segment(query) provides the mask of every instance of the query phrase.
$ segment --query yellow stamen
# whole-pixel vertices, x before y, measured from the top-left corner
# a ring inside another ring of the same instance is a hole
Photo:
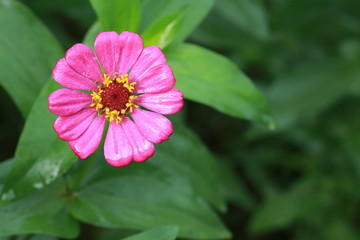
[[[120,116],[120,112],[116,110],[109,111],[111,110],[107,108],[105,110],[106,115],[105,117],[111,122],[115,120],[117,124],[123,119]]]
[[[107,88],[113,81],[109,78],[111,77],[107,74],[103,74],[104,82],[104,84]]]
[[[115,73],[111,78],[110,75],[106,74],[103,75],[103,85],[98,87],[98,92],[94,92],[91,94],[93,102],[91,103],[91,107],[95,106],[95,110],[99,112],[99,116],[103,111],[106,115],[102,115],[110,121],[108,122],[116,121],[117,125],[122,120],[122,116],[128,112],[132,112],[134,108],[138,108],[140,107],[133,102],[138,96],[129,96],[128,102],[125,104],[125,108],[120,110],[111,110],[102,103],[102,97],[101,95],[104,91],[104,86],[107,87],[114,83],[122,83],[125,88],[131,93],[133,92],[136,82],[132,82],[130,83],[128,78],[128,74],[122,75]]]
[[[138,108],[140,107],[132,102],[138,97],[136,96],[130,96],[129,99],[128,103],[125,104],[126,107],[126,111],[129,111],[131,113],[133,110],[133,108]]]

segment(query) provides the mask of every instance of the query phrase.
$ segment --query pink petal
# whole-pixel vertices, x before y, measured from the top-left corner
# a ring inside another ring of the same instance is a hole
[[[125,166],[131,163],[133,157],[132,146],[129,141],[127,136],[125,133],[123,128],[121,124],[116,124],[113,120],[110,124],[107,134],[104,147],[104,152],[106,160],[109,164],[116,167],[120,167]]]
[[[57,82],[61,85],[67,88],[73,89],[88,90],[92,90],[97,87],[93,80],[90,79],[81,75],[77,72],[72,69],[68,63],[65,58],[61,58],[56,64],[52,72],[52,75],[55,81]]]
[[[174,114],[180,111],[183,106],[184,102],[183,101],[183,96],[182,92],[176,89],[172,89],[168,91],[163,93],[153,94],[145,94],[138,96],[135,101],[139,105],[156,112],[163,114]]]
[[[135,63],[140,55],[143,49],[143,42],[141,38],[138,34],[125,31],[119,35],[118,40],[115,46],[117,51],[116,58],[117,56],[117,70],[120,75],[122,75],[127,74],[130,69],[131,68],[132,68]]]
[[[113,32],[102,32],[98,34],[95,40],[94,47],[96,54],[96,55],[100,62],[105,72],[111,76],[115,73],[115,68],[116,64],[115,55],[116,54],[115,47],[116,42],[118,38],[118,34],[116,32],[112,31]]]
[[[59,89],[50,94],[48,98],[48,103],[49,103],[48,107],[51,112],[58,115],[62,116],[66,116],[71,115],[79,111],[90,104],[91,104],[92,100],[92,98],[90,94],[74,90],[68,89]]]
[[[98,147],[102,138],[103,131],[106,120],[104,117],[96,117],[92,122],[91,124],[83,134],[78,138],[72,141],[69,141],[69,145],[76,155],[81,159],[87,158],[90,155],[95,152],[95,151]]]
[[[165,64],[161,64],[152,68],[146,72],[135,79],[135,78],[131,79],[131,81],[133,81],[138,82],[136,83],[134,92],[137,93],[158,93],[165,92],[169,90],[174,87],[175,83],[175,79],[172,71],[170,67],[171,66],[169,66]]]
[[[122,120],[122,126],[128,138],[130,143],[132,146],[133,156],[133,160],[137,162],[142,162],[146,160],[151,157],[154,153],[155,149],[153,143],[149,142],[141,133],[137,127],[130,119],[126,118]]]
[[[72,115],[63,117],[61,116],[56,119],[53,126],[59,137],[61,139],[65,141],[69,141],[74,140],[81,136],[84,132],[89,126],[97,113],[98,112],[93,109],[95,108],[86,108]]]
[[[173,127],[171,121],[166,118],[160,114],[153,112],[143,110],[139,109],[135,109],[131,114],[131,116],[134,120],[134,121],[138,128],[145,137],[150,141],[158,144],[168,139],[173,132]]]
[[[80,74],[86,77],[91,79],[96,82],[101,82],[102,80],[102,75],[101,71],[94,54],[92,50],[87,46],[83,44],[78,43],[73,46],[68,50],[67,51],[65,56],[66,60],[71,67],[73,69]]]
[[[161,64],[165,64],[166,60],[165,56],[162,52],[159,47],[155,46],[151,46],[144,48],[139,58],[133,67],[130,73],[130,79],[136,79],[147,71],[153,67]]]

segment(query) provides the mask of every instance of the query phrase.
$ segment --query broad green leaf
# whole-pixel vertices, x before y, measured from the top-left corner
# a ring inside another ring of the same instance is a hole
[[[142,229],[146,229],[166,224],[170,224],[177,225],[181,228],[179,236],[190,238],[224,238],[229,237],[229,234],[220,221],[205,203],[200,199],[192,197],[190,193],[185,194],[172,189],[168,183],[162,183],[153,177],[142,177],[137,175],[136,177],[121,177],[105,180],[92,185],[81,190],[78,198],[73,199],[72,210],[73,216],[82,221],[104,227],[117,228]]]
[[[175,226],[163,226],[161,227],[160,227],[143,232],[130,237],[125,238],[122,240],[175,240],[177,235],[179,231],[179,227]]]
[[[166,16],[149,26],[146,30],[142,35],[144,42],[144,46],[156,45],[163,49],[170,43],[179,31],[182,25],[187,8],[182,8],[177,11]]]
[[[219,163],[215,161],[211,154],[207,150],[198,138],[190,131],[183,127],[175,125],[175,134],[171,135],[171,140],[157,146],[155,160],[151,162],[151,158],[143,167],[152,169],[148,171],[160,171],[172,178],[173,183],[177,182],[183,191],[187,188],[194,188],[195,192],[219,210],[224,211],[226,207],[224,199],[223,184],[229,182],[228,178],[224,180],[223,175],[226,174],[231,175],[231,172],[225,168],[219,168]],[[120,171],[132,175],[134,170],[134,164],[124,170],[110,167],[106,164],[98,169],[104,168],[100,171],[96,171],[96,174],[91,178],[90,183],[96,182],[111,177],[117,177]],[[174,176],[173,173],[179,173]],[[184,183],[190,183],[184,186]]]
[[[59,139],[53,129],[52,124],[56,116],[49,111],[47,99],[50,93],[60,87],[55,81],[51,79],[41,92],[33,106],[32,110],[29,115],[26,122],[17,147],[11,171],[6,180],[4,188],[1,196],[1,200],[12,200],[42,188],[49,184],[68,169],[77,159],[67,144]]]
[[[140,0],[90,0],[90,1],[98,17],[101,26],[103,31],[116,31],[119,33],[123,31],[129,31],[136,32],[140,21]]]
[[[193,186],[195,192],[219,210],[223,211],[226,209],[224,196],[222,190],[224,182],[223,179],[223,174],[227,174],[232,175],[225,169],[220,169],[217,161],[209,152],[201,141],[197,138],[195,134],[180,125],[174,127],[176,134],[172,135],[171,140],[158,146],[158,160],[154,160],[153,164],[155,164],[170,174],[175,172],[179,172],[182,175],[186,176]],[[186,181],[179,177],[178,182]],[[164,165],[160,164],[164,161]]]
[[[159,21],[170,14],[176,12],[181,11],[181,9],[185,9],[184,17],[180,24],[179,29],[173,39],[174,42],[180,42],[187,38],[190,33],[194,30],[207,14],[210,10],[214,3],[214,0],[184,0],[180,1],[176,0],[144,0],[141,7],[142,11],[141,32],[144,32],[150,26]]]
[[[355,89],[360,89],[360,70],[358,61],[348,61],[341,59],[329,59],[329,60],[313,63],[308,63],[298,67],[291,71],[281,74],[268,91],[267,94],[274,111],[274,116],[278,124],[280,129],[290,127],[300,121],[304,121],[307,118],[315,116],[325,110],[339,99]]]
[[[190,44],[181,44],[166,51],[168,63],[173,69],[177,82],[176,87],[183,91],[185,98],[205,104],[231,116],[247,119],[273,127],[273,123],[269,108],[265,99],[250,80],[229,60],[224,57],[204,48]]]
[[[265,14],[261,1],[257,0],[228,0],[224,1],[217,1],[214,8],[216,12],[218,12],[226,19],[235,26],[239,27],[238,28],[250,33],[257,37],[262,38],[266,37],[268,34],[267,24]]]
[[[179,237],[206,239],[221,238],[229,237],[230,233],[226,230],[217,216],[204,200],[210,202],[214,205],[216,200],[221,203],[222,194],[220,186],[221,178],[210,155],[206,153],[201,145],[192,134],[182,129],[176,129],[174,134],[169,141],[158,146],[155,156],[144,163],[133,163],[125,168],[114,168],[105,163],[98,161],[98,166],[94,167],[91,177],[79,190],[79,196],[72,200],[71,211],[76,218],[82,221],[94,224],[98,226],[113,228],[124,228],[142,230],[164,225],[176,225],[180,227]]]
[[[77,236],[79,232],[79,227],[76,221],[68,214],[66,204],[67,199],[61,195],[61,188],[53,185],[42,190],[10,203],[6,205],[0,206],[0,236],[14,235],[31,233],[48,234],[66,238],[73,238]]]
[[[0,38],[0,61],[1,65],[0,78],[0,83],[6,90],[12,98],[24,117],[28,114],[32,105],[43,86],[46,82],[56,61],[61,55],[62,51],[58,43],[42,23],[24,6],[16,1],[0,0],[0,27],[1,31]]]

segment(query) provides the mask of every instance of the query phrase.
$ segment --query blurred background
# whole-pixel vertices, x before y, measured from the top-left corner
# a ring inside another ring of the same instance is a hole
[[[235,199],[230,203],[228,211],[221,216],[225,224],[233,233],[234,239],[257,240],[289,239],[300,240],[345,240],[360,239],[359,225],[360,221],[360,49],[360,0],[250,0],[218,0],[211,12],[187,40],[213,50],[229,58],[252,79],[269,101],[277,126],[274,131],[247,121],[230,117],[203,105],[187,100],[184,112],[187,123],[201,138],[212,152],[217,156],[217,160],[235,169],[243,194],[241,199]],[[60,1],[22,0],[42,20],[66,49],[78,42],[82,41],[85,34],[96,18],[95,14],[87,0],[66,0]],[[1,161],[12,157],[24,121],[10,98],[4,90],[0,88],[0,129]]]

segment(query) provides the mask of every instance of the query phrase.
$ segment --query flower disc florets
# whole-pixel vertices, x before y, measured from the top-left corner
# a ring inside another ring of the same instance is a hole
[[[133,110],[133,108],[138,108],[138,106],[132,102],[138,97],[133,95],[132,95],[136,82],[129,83],[128,74],[119,76],[119,74],[114,74],[113,78],[107,74],[103,74],[103,84],[98,86],[98,91],[91,94],[93,102],[90,106],[96,106],[96,110],[99,111],[100,116],[103,112],[106,118],[111,122],[114,121],[118,123],[122,120],[122,116],[127,113],[131,113]]]

